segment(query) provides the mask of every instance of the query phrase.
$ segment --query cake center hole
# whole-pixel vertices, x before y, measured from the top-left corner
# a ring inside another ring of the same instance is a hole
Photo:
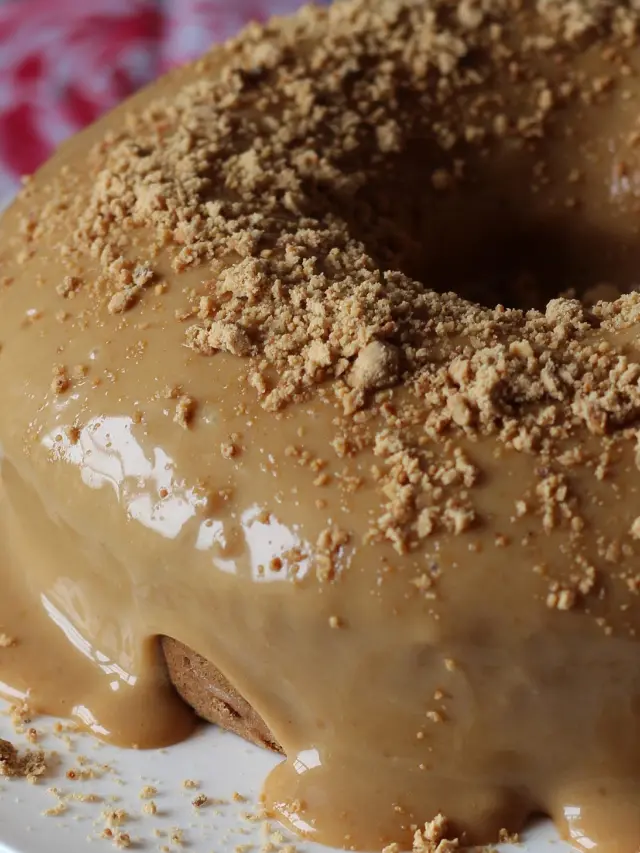
[[[599,200],[591,199],[591,208],[563,204],[567,196],[554,197],[552,191],[538,193],[531,190],[530,169],[492,169],[481,176],[438,191],[433,185],[433,172],[417,164],[415,170],[405,168],[374,181],[345,209],[352,235],[360,239],[382,269],[398,269],[439,292],[454,292],[471,301],[490,307],[500,304],[512,308],[543,310],[548,301],[559,296],[583,299],[587,304],[612,300],[636,288],[640,280],[640,238],[631,216],[603,208]]]
[[[549,300],[561,296],[580,299],[591,306],[600,300],[611,301],[636,287],[640,259],[638,250],[622,238],[598,232],[583,224],[554,218],[528,221],[512,216],[498,216],[490,209],[484,216],[481,211],[472,221],[451,221],[448,228],[440,222],[421,251],[406,259],[403,271],[439,291],[450,290],[471,301],[490,307],[500,304],[510,308],[543,310]]]

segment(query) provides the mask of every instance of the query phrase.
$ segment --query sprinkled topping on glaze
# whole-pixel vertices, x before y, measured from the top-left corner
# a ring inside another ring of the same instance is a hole
[[[434,133],[440,149],[455,151],[463,142],[490,147],[491,138],[511,134],[516,142],[542,137],[553,105],[585,94],[570,66],[556,80],[528,79],[526,60],[532,50],[571,52],[576,39],[592,31],[608,32],[613,50],[635,37],[636,13],[604,3],[539,2],[532,16],[533,34],[515,52],[509,42],[510,0],[458,4],[456,16],[448,14],[443,3],[388,0],[373,11],[366,3],[338,4],[329,10],[311,10],[297,17],[290,30],[249,28],[230,48],[230,65],[221,79],[203,78],[182,88],[171,101],[158,100],[140,114],[129,114],[126,125],[94,150],[95,185],[67,251],[70,258],[88,251],[99,260],[102,286],[112,290],[107,309],[116,314],[132,309],[152,275],[148,260],[125,261],[122,252],[132,245],[132,233],[141,226],[156,235],[152,254],[168,249],[176,270],[198,265],[210,271],[195,304],[185,308],[184,318],[197,314],[201,321],[186,329],[186,344],[208,356],[220,351],[259,357],[258,377],[274,366],[281,374],[253,382],[268,408],[278,408],[329,376],[343,376],[358,390],[373,389],[396,382],[402,374],[441,384],[445,374],[433,375],[434,346],[440,361],[467,357],[482,412],[479,418],[461,395],[445,411],[451,421],[465,428],[493,426],[500,415],[485,404],[491,378],[499,376],[507,397],[522,396],[521,382],[510,376],[512,359],[519,373],[520,359],[509,347],[520,340],[524,349],[555,350],[557,327],[550,331],[540,317],[481,309],[453,297],[435,296],[448,282],[425,275],[423,285],[399,271],[411,266],[405,252],[387,250],[388,233],[379,257],[372,250],[385,232],[375,220],[397,163],[393,154],[408,156],[412,138]],[[477,95],[477,88],[506,66],[538,93],[534,105],[527,99],[506,119],[502,99]],[[580,348],[586,327],[570,304],[553,309],[564,314],[564,335],[575,340],[570,359],[591,357]],[[464,162],[454,156],[451,170],[435,169],[432,184],[441,191]],[[292,49],[319,25],[327,34],[304,54]],[[450,107],[454,93],[460,93],[475,124],[463,123]],[[613,310],[623,318],[636,311],[636,302],[626,300]],[[532,381],[543,370],[532,350]],[[80,286],[76,278],[67,277],[63,295]],[[355,230],[349,221],[358,215],[364,224]],[[599,326],[605,319],[596,315],[588,321]],[[31,232],[48,227],[41,219]],[[56,205],[66,213],[68,199]]]
[[[114,289],[107,310],[117,314],[132,309],[153,275],[149,260],[125,261],[121,253],[132,243],[132,228],[152,228],[156,252],[168,248],[176,270],[199,264],[210,271],[202,292],[184,314],[201,318],[186,330],[186,344],[206,356],[221,351],[260,358],[252,383],[268,408],[278,408],[329,376],[343,377],[356,393],[343,396],[350,413],[365,404],[362,392],[394,384],[402,376],[416,383],[417,396],[427,402],[435,433],[454,425],[467,431],[502,432],[523,407],[537,406],[520,441],[527,442],[555,403],[569,403],[574,417],[598,432],[626,417],[635,404],[634,378],[616,353],[598,355],[589,344],[592,329],[634,319],[638,308],[635,295],[585,316],[579,303],[556,299],[543,315],[480,308],[453,296],[434,293],[448,282],[425,280],[422,285],[398,270],[406,266],[402,251],[377,259],[368,248],[381,233],[375,223],[378,171],[391,175],[396,164],[389,153],[406,152],[413,135],[424,135],[434,122],[440,148],[455,149],[461,133],[489,144],[504,105],[471,93],[514,56],[507,37],[511,2],[459,3],[457,17],[445,14],[443,6],[404,1],[383,3],[375,12],[362,3],[340,4],[328,11],[310,11],[298,17],[292,31],[250,29],[230,47],[231,65],[221,79],[202,79],[183,88],[172,101],[156,101],[141,114],[130,114],[126,126],[94,151],[95,186],[68,250],[69,257],[88,251],[99,259],[103,286]],[[613,10],[604,1],[579,10],[574,2],[539,3],[533,22],[540,34],[521,46],[522,60],[543,41],[548,50],[571,51],[574,39],[598,27],[609,29],[613,44],[634,37],[636,16],[628,9]],[[546,117],[555,102],[550,84],[576,97],[577,81],[543,81],[537,115],[529,115],[529,102],[508,119],[516,140],[544,134]],[[454,91],[466,98],[479,125],[472,134],[447,114]],[[328,35],[293,61],[292,45],[319,24]],[[625,386],[614,402],[609,389],[613,372],[624,374]],[[365,220],[363,240],[357,239],[347,217],[361,213]],[[67,277],[62,285],[65,296],[80,286],[77,278]],[[596,383],[581,387],[597,359]],[[471,69],[462,60],[473,51],[476,58]],[[522,66],[523,87],[531,85]]]
[[[376,390],[393,384],[397,381],[399,356],[397,349],[390,344],[378,341],[372,341],[361,349],[346,380],[350,386],[358,390]]]
[[[185,289],[174,320],[185,325],[183,346],[208,359],[223,353],[246,361],[247,381],[266,409],[275,412],[315,394],[339,404],[332,447],[344,461],[368,449],[376,459],[369,472],[380,493],[381,506],[363,541],[388,541],[402,555],[440,534],[467,535],[484,524],[474,495],[484,476],[473,462],[473,442],[491,436],[505,447],[539,457],[538,486],[517,504],[514,517],[536,518],[546,534],[566,525],[577,540],[585,525],[566,470],[591,463],[563,452],[566,441],[588,433],[604,444],[637,439],[632,424],[640,412],[640,364],[613,340],[640,318],[640,295],[606,290],[612,301],[594,303],[599,284],[581,301],[575,294],[549,300],[551,284],[532,296],[545,310],[504,308],[499,297],[517,295],[518,283],[509,281],[506,291],[487,279],[482,305],[454,293],[453,264],[434,263],[428,249],[444,197],[463,205],[493,155],[516,153],[525,161],[533,195],[550,184],[550,146],[565,106],[604,103],[629,72],[624,52],[635,43],[638,15],[631,4],[539,2],[523,9],[515,0],[462,0],[458,3],[387,0],[375,7],[360,0],[304,11],[285,25],[249,28],[226,48],[224,72],[209,74],[207,57],[197,67],[198,77],[126,116],[91,152],[91,186],[79,187],[70,168],[55,187],[46,214],[21,228],[28,244],[74,215],[78,225],[61,252],[70,272],[56,288],[72,309],[85,289],[91,298],[75,320],[82,325],[103,321],[105,310],[120,322],[152,323],[168,287],[179,287],[181,270],[201,269],[201,285]],[[317,578],[331,581],[346,546],[317,543],[315,561]],[[175,393],[174,421],[187,431],[201,416],[200,401],[180,390]],[[362,477],[335,477],[317,467],[313,487],[358,491]],[[572,209],[585,179],[584,169],[573,166],[564,175],[572,194],[558,201],[563,210]],[[576,61],[597,42],[606,74],[589,78]],[[70,391],[76,379],[64,365],[55,365],[51,388],[58,396]],[[551,588],[549,605],[566,610],[584,595]],[[232,437],[219,446],[226,460],[241,456],[241,445]],[[174,277],[157,280],[157,261],[168,258]],[[96,260],[93,281],[80,272],[87,257]],[[630,174],[627,163],[616,163],[618,183]],[[541,51],[554,61],[543,74],[538,59]],[[592,472],[601,481],[607,474],[602,458]],[[491,85],[506,73],[509,92]]]
[[[456,838],[451,839],[451,830],[448,819],[443,814],[438,814],[433,820],[425,823],[424,828],[415,830],[413,845],[413,853],[451,853],[459,847],[459,840]]]

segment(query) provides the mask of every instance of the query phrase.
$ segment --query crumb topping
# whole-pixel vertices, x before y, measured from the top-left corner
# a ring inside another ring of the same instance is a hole
[[[432,821],[426,822],[423,829],[419,829],[415,830],[413,845],[413,853],[451,853],[459,848],[459,840],[450,838],[451,833],[448,819],[443,814],[438,814]]]
[[[24,223],[26,245],[69,222],[77,223],[61,250],[70,271],[56,287],[67,316],[87,294],[82,324],[110,314],[115,325],[147,320],[169,288],[180,288],[180,271],[199,269],[201,285],[185,289],[174,321],[184,327],[183,345],[204,359],[231,356],[245,363],[247,384],[267,411],[276,412],[318,394],[338,406],[331,448],[345,462],[365,449],[375,457],[369,473],[380,495],[380,507],[365,536],[365,543],[389,542],[400,555],[412,552],[442,533],[471,538],[484,521],[476,496],[484,475],[474,460],[473,444],[490,438],[497,446],[537,457],[536,487],[514,507],[514,517],[536,521],[547,535],[564,528],[579,539],[585,524],[569,471],[588,462],[571,455],[568,442],[594,441],[603,452],[592,476],[605,480],[615,444],[637,442],[636,423],[640,414],[640,364],[617,340],[640,319],[640,294],[631,293],[595,303],[567,294],[547,301],[543,310],[505,307],[487,291],[483,304],[454,293],[448,267],[433,263],[429,240],[441,207],[461,188],[472,185],[484,160],[511,152],[528,152],[533,192],[550,180],[546,145],[568,105],[592,106],[610,98],[627,74],[625,51],[636,43],[639,14],[633,2],[542,0],[525,8],[515,0],[433,0],[384,0],[376,4],[355,0],[302,11],[287,22],[249,27],[223,50],[202,60],[184,85],[125,116],[90,153],[91,186],[68,170],[39,219]],[[315,565],[317,579],[330,582],[348,554],[349,532],[317,542]],[[554,610],[571,610],[589,593],[579,566],[575,585],[548,580],[547,605]],[[188,431],[200,418],[200,401],[181,391],[175,396],[174,423]],[[360,480],[316,469],[313,487],[358,491]],[[586,55],[597,44],[608,72],[588,78],[573,60]],[[50,391],[64,396],[77,382],[72,367],[55,364]],[[584,174],[573,166],[566,174],[566,209],[576,206]],[[433,596],[434,577],[420,571],[411,582],[417,595]],[[219,446],[221,458],[242,462],[242,446],[233,437]],[[157,258],[168,258],[175,277],[160,278]],[[98,270],[92,280],[78,273],[88,257]],[[629,529],[629,541],[640,539],[637,519]],[[510,542],[506,531],[495,535],[497,548]],[[629,179],[622,163],[615,180]],[[507,95],[498,83],[509,79]]]
[[[581,317],[579,307],[561,299],[547,309],[546,318],[480,308],[441,291],[447,282],[417,282],[403,272],[403,252],[377,257],[368,238],[382,237],[372,222],[381,204],[378,172],[392,180],[398,153],[408,156],[411,139],[436,131],[441,149],[457,146],[462,131],[473,139],[502,135],[503,106],[483,97],[470,100],[478,127],[458,127],[449,104],[457,92],[465,99],[482,84],[487,86],[509,57],[511,0],[457,4],[457,16],[447,15],[443,1],[427,5],[411,0],[387,0],[374,10],[364,2],[338,3],[328,10],[305,10],[286,27],[249,28],[229,47],[229,64],[222,75],[189,83],[169,101],[155,101],[92,153],[96,181],[67,251],[70,258],[88,252],[99,260],[103,286],[113,289],[107,309],[115,314],[132,309],[153,276],[152,260],[123,258],[132,231],[143,227],[155,235],[151,254],[169,250],[175,271],[201,265],[209,277],[181,316],[199,318],[185,330],[185,344],[206,356],[221,352],[258,358],[257,371],[270,374],[259,391],[267,408],[277,409],[328,377],[341,377],[357,391],[370,391],[394,384],[402,377],[452,385],[444,366],[456,359],[468,365],[468,380],[445,409],[445,419],[464,428],[490,428],[501,415],[490,393],[492,381],[504,387],[503,398],[577,396],[576,377],[557,383],[553,380],[565,361],[540,364],[542,355],[566,337],[574,342],[571,362],[580,354],[587,329],[634,315],[637,302],[621,301],[610,316]],[[608,2],[594,2],[587,11],[567,0],[539,2],[531,26],[540,33],[524,40],[516,54],[523,60],[543,42],[548,50],[573,51],[576,38],[597,29],[618,40],[634,35],[637,15],[625,6],[613,12]],[[538,80],[537,113],[529,116],[530,103],[508,121],[526,135],[542,132],[556,98]],[[445,169],[433,171],[434,188],[444,190],[452,178]],[[295,51],[293,46],[320,27],[324,37],[311,40],[308,51]],[[364,239],[357,239],[349,214],[363,216]],[[63,296],[75,291],[80,282],[69,275],[62,284]],[[524,359],[529,376],[517,379]],[[531,391],[541,382],[545,392]],[[472,66],[463,60],[473,52]]]
[[[45,755],[42,750],[28,750],[20,754],[15,746],[8,741],[0,739],[0,776],[10,777],[22,777],[33,783],[47,770]]]

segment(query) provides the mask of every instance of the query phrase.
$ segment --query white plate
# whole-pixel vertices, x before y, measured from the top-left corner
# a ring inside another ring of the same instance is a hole
[[[30,785],[24,779],[0,779],[0,853],[80,853],[116,849],[115,843],[101,837],[106,824],[101,812],[107,809],[124,809],[129,815],[121,827],[113,829],[130,835],[133,850],[160,851],[164,844],[168,850],[201,853],[260,853],[270,834],[279,831],[287,838],[275,837],[275,853],[293,841],[299,853],[326,853],[327,849],[289,836],[276,823],[249,819],[258,812],[257,800],[261,783],[278,758],[212,726],[205,726],[187,741],[164,750],[148,751],[125,750],[102,744],[89,735],[54,731],[54,721],[37,719],[32,725],[44,733],[40,742],[45,750],[57,750],[59,754],[48,774],[36,785]],[[560,842],[548,820],[529,829],[525,836],[525,846],[500,845],[502,853],[563,853],[572,849]],[[70,781],[65,774],[84,756],[95,769],[109,765],[99,778]],[[0,715],[0,736],[22,748],[28,746],[23,737],[16,734],[9,719]],[[143,806],[150,801],[139,798],[142,788],[148,784],[158,789],[153,799],[157,807],[156,815],[143,814]],[[99,802],[60,800],[50,790],[55,787],[64,794],[97,794]],[[68,810],[56,816],[43,816],[43,812],[56,806],[63,801]],[[171,832],[176,826],[183,831],[183,845],[171,841]],[[199,809],[191,801],[202,792],[210,801]],[[184,780],[197,781],[198,788],[185,788]],[[240,794],[246,801],[234,800],[234,793]],[[0,700],[0,710],[7,709]]]

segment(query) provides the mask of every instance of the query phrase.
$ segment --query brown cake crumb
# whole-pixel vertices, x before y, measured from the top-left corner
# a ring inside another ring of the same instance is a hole
[[[501,828],[499,832],[499,839],[500,843],[513,844],[517,844],[520,842],[520,838],[519,833],[515,832],[511,832],[505,828]]]
[[[32,716],[32,710],[25,700],[17,703],[10,705],[9,710],[11,720],[14,728],[17,733],[23,733],[25,729],[25,725],[31,722]]]
[[[220,449],[221,454],[225,459],[229,459],[233,458],[239,454],[239,448],[237,444],[233,441],[226,441],[221,444]]]
[[[424,573],[410,580],[410,583],[418,590],[425,593],[430,590],[431,590],[434,584],[434,579],[430,576]]]
[[[362,390],[371,390],[383,388],[396,382],[398,377],[399,357],[397,348],[389,344],[378,341],[373,341],[363,348],[359,353],[348,376],[348,382],[354,388]]]
[[[0,739],[0,776],[13,778],[18,777],[26,778],[29,782],[34,782],[45,773],[47,766],[44,750],[29,750],[21,755],[15,746],[8,741]]]
[[[9,648],[15,646],[17,643],[16,639],[4,633],[0,633],[0,648]]]
[[[564,587],[554,584],[552,589],[547,596],[546,603],[549,608],[561,610],[571,610],[577,602],[577,595],[575,590]]]
[[[416,829],[413,842],[413,853],[449,853],[459,848],[459,840],[456,838],[452,839],[448,837],[450,833],[449,821],[442,814],[438,814],[432,821],[426,822],[423,829]]]
[[[53,378],[51,384],[51,390],[56,394],[62,394],[69,389],[71,382],[68,373],[67,368],[62,365],[56,365],[53,369]]]
[[[182,846],[184,843],[184,835],[183,830],[177,827],[173,827],[170,832],[170,836],[169,836],[171,844]]]
[[[251,342],[246,332],[236,324],[219,321],[211,321],[203,327],[192,326],[187,332],[187,344],[193,349],[204,355],[212,355],[221,350],[237,356],[248,356],[253,350]]]
[[[109,301],[108,306],[108,311],[112,314],[119,314],[125,312],[136,304],[141,289],[140,287],[132,286],[114,294]]]
[[[144,289],[152,280],[154,275],[148,263],[144,262],[135,266],[133,273],[129,270],[128,266],[117,260],[109,266],[109,273],[114,276],[122,288],[112,295],[107,306],[109,313],[118,314],[126,312],[137,303]]]
[[[150,785],[146,785],[140,790],[139,797],[142,799],[150,799],[157,795],[158,791],[154,786]]]
[[[426,714],[427,719],[434,723],[440,723],[444,721],[442,714],[438,711],[432,710],[428,710]]]
[[[56,817],[60,816],[68,811],[68,805],[63,802],[59,802],[56,806],[48,808],[42,812],[42,815],[46,817]]]
[[[187,395],[183,395],[178,401],[174,416],[174,421],[184,429],[188,429],[191,425],[196,411],[197,405],[195,400],[191,397]]]
[[[121,825],[126,822],[129,816],[124,809],[118,808],[120,809],[108,809],[102,812],[102,818],[105,822],[108,828],[113,828]]]
[[[81,285],[81,280],[74,276],[65,276],[60,284],[56,286],[56,292],[61,296],[67,298],[73,295],[78,290]]]

